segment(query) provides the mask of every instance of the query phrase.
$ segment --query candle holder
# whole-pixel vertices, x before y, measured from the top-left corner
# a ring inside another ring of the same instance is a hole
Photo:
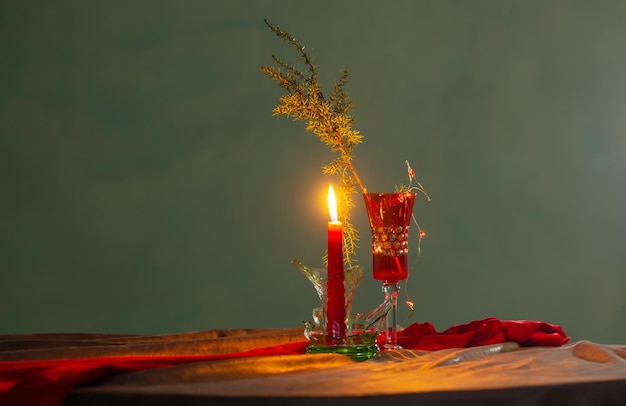
[[[347,355],[358,361],[366,360],[379,355],[380,349],[377,344],[377,339],[386,314],[392,308],[384,303],[371,311],[355,314],[351,313],[354,293],[362,278],[363,270],[358,265],[344,271],[345,309],[346,310],[345,329],[345,337],[333,337],[327,330],[327,303],[328,273],[326,268],[307,267],[298,260],[293,260],[292,265],[302,273],[314,286],[322,305],[314,308],[312,312],[313,321],[305,322],[304,336],[311,342],[306,352],[311,353],[338,353]]]
[[[409,191],[396,193],[364,193],[365,202],[372,235],[372,253],[373,263],[372,270],[374,279],[382,281],[383,285],[382,291],[384,296],[384,304],[391,309],[387,314],[385,327],[386,341],[384,345],[385,349],[398,349],[402,348],[397,344],[397,299],[400,288],[398,281],[408,279],[408,257],[409,247],[408,242],[410,222],[416,194]]]

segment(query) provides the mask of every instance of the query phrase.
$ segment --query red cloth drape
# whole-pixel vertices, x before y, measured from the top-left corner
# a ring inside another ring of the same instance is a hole
[[[543,322],[526,320],[516,321],[503,321],[494,317],[490,317],[465,324],[455,325],[442,332],[437,332],[434,326],[430,323],[414,323],[398,333],[398,344],[407,349],[426,350],[436,350],[448,348],[460,348],[508,342],[516,342],[522,346],[559,346],[571,340],[560,326]]]
[[[0,362],[0,405],[7,406],[62,406],[64,397],[78,385],[87,382],[103,377],[121,373],[177,365],[186,363],[247,357],[281,355],[303,354],[309,342],[297,342],[277,346],[255,349],[248,351],[235,353],[214,355],[182,356],[124,357],[89,358],[53,360],[41,360]]]
[[[235,358],[262,356],[303,354],[309,342],[296,342],[281,345],[228,354],[187,356],[148,356],[37,360],[0,362],[0,405],[5,406],[31,405],[48,406],[62,406],[64,397],[78,385],[103,377],[121,373],[170,366],[187,363]],[[437,332],[431,323],[415,323],[398,333],[398,343],[406,349],[431,350],[471,347],[512,341],[524,346],[558,346],[570,341],[560,326],[536,321],[502,321],[492,317],[453,326],[442,332]]]

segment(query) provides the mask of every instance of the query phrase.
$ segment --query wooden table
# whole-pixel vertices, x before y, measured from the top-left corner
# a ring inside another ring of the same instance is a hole
[[[405,350],[384,352],[379,357],[363,362],[356,362],[342,355],[330,354],[310,354],[255,357],[198,362],[115,375],[78,387],[66,397],[65,406],[100,405],[229,405],[234,404],[309,405],[462,405],[626,405],[626,345],[605,345],[583,340],[558,347],[519,347],[515,342],[469,348],[428,351]],[[303,340],[301,328],[290,329],[220,330],[183,334],[151,336],[86,334],[0,336],[0,360],[79,358],[83,357],[148,356],[210,354],[223,354]]]

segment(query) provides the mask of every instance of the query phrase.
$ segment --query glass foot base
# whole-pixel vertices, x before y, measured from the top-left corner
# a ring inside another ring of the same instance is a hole
[[[334,353],[346,355],[356,361],[364,361],[379,355],[380,351],[379,347],[375,344],[347,344],[325,345],[312,344],[307,348],[306,352],[311,354],[318,353]]]
[[[356,361],[364,361],[379,355],[380,349],[376,342],[376,334],[365,333],[365,334],[354,335],[341,339],[332,338],[321,334],[315,335],[311,337],[311,343],[307,348],[306,352],[311,354],[318,353],[334,353],[346,355]]]

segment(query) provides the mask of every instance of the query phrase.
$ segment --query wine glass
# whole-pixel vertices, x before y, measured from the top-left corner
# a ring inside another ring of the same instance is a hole
[[[390,307],[386,317],[386,341],[384,347],[388,349],[398,349],[403,348],[397,344],[397,298],[400,290],[399,281],[407,279],[408,275],[408,256],[409,248],[408,241],[410,222],[416,194],[409,191],[394,193],[365,193],[364,197],[372,234],[373,278],[383,282],[382,290],[385,300]]]

